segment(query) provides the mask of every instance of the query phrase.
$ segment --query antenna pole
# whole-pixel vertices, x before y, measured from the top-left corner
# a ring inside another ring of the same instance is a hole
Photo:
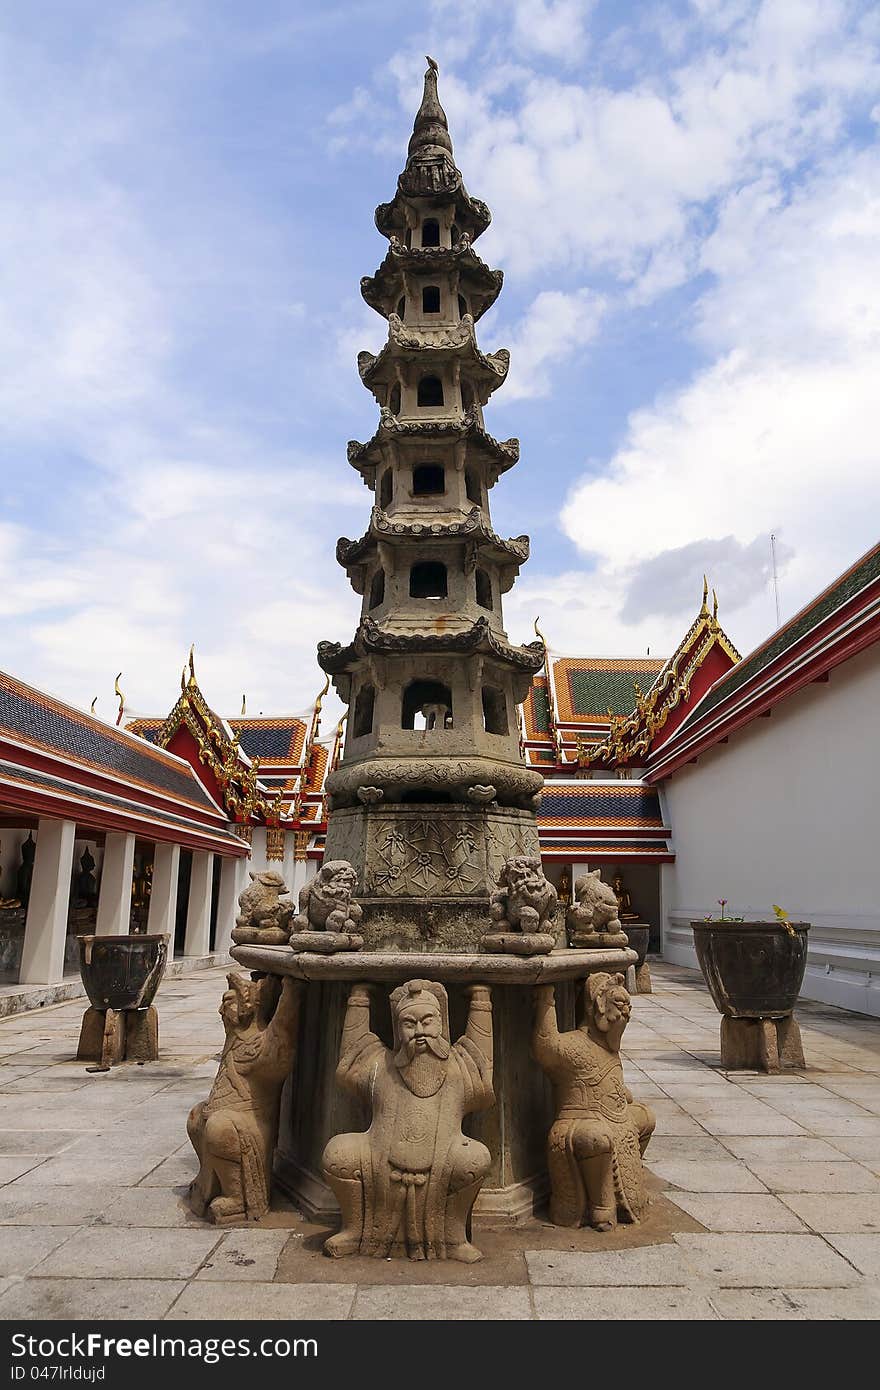
[[[770,533],[770,540],[772,571],[772,578],[775,604],[776,626],[778,630],[781,623],[776,548],[776,538],[775,533]]]

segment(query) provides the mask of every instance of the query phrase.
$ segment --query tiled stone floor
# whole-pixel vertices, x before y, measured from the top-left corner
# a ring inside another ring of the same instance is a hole
[[[809,1071],[777,1077],[719,1071],[718,1017],[698,974],[654,963],[655,995],[638,997],[626,1037],[627,1077],[633,1092],[653,1105],[659,1121],[647,1163],[682,1221],[659,1234],[650,1217],[637,1231],[571,1233],[570,1248],[540,1249],[539,1223],[534,1246],[478,1265],[479,1283],[469,1283],[460,1267],[430,1266],[430,1283],[417,1282],[418,1266],[395,1270],[391,1283],[385,1262],[361,1261],[336,1265],[307,1253],[298,1214],[283,1208],[255,1229],[220,1231],[193,1218],[181,1199],[195,1166],[184,1132],[187,1109],[208,1090],[223,1032],[216,1010],[224,981],[221,969],[165,981],[159,994],[162,1061],[93,1075],[73,1058],[82,1008],[80,1000],[0,1021],[0,1318],[252,1318],[617,1319],[621,1314],[648,1319],[872,1319],[880,1315],[880,1021],[808,1003],[798,1009]]]

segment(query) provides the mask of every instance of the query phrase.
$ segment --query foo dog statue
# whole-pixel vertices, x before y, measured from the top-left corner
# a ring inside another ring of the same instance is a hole
[[[549,953],[555,945],[554,922],[557,905],[557,889],[544,877],[540,857],[523,855],[506,860],[499,874],[497,890],[490,897],[490,915],[496,929],[481,939],[483,950],[529,955]]]
[[[588,1223],[601,1232],[614,1228],[619,1218],[636,1223],[648,1205],[641,1159],[657,1121],[648,1106],[635,1102],[625,1084],[619,1049],[632,1004],[621,974],[595,973],[585,983],[585,1018],[575,1030],[559,1034],[553,985],[536,986],[536,1017],[532,1043],[533,1056],[552,1080],[557,1114],[548,1137],[548,1166],[551,1182],[550,1220],[558,1225],[575,1228]]]
[[[256,873],[251,871],[248,875],[252,881],[239,896],[239,911],[231,939],[237,944],[286,945],[289,937],[289,923],[294,911],[294,904],[286,897],[288,889],[281,875],[273,869]]]
[[[303,983],[286,976],[282,984],[274,975],[251,980],[239,973],[230,973],[219,1010],[227,1033],[218,1071],[207,1100],[192,1107],[186,1128],[201,1165],[188,1193],[192,1211],[223,1225],[262,1218],[269,1206],[272,1159],[277,1138],[281,1090],[295,1059],[299,1010]]]
[[[414,979],[394,990],[390,997],[394,1045],[390,1051],[370,1029],[370,988],[365,984],[354,984],[349,995],[336,1077],[340,1086],[361,1099],[373,1116],[368,1132],[337,1135],[328,1142],[322,1159],[325,1178],[338,1199],[342,1213],[342,1229],[324,1243],[325,1254],[337,1257],[359,1254],[378,1257],[405,1256],[415,1260],[452,1259],[471,1264],[482,1256],[468,1240],[468,1219],[492,1158],[484,1144],[461,1134],[463,1116],[492,1106],[493,1035],[490,990],[482,985],[469,986],[470,1004],[466,1031],[456,1044],[450,1045],[447,994],[442,984]]]
[[[341,950],[359,950],[363,945],[363,937],[357,933],[363,915],[361,906],[351,899],[357,888],[357,873],[346,860],[325,862],[315,877],[303,886],[299,895],[299,914],[294,920],[290,940],[292,949],[328,954]]]
[[[601,871],[597,869],[577,879],[574,886],[575,900],[568,909],[566,919],[569,943],[572,947],[592,949],[627,947],[628,941],[618,917],[618,902],[613,889],[601,879]]]

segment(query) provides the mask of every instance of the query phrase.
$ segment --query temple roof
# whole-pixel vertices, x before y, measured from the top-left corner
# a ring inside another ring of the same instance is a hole
[[[621,715],[632,711],[636,697],[636,687],[648,689],[664,666],[664,659],[640,658],[561,657],[552,662],[552,666],[558,718],[560,722],[610,723],[610,714]]]
[[[201,809],[216,811],[216,806],[187,763],[162,749],[146,746],[129,732],[116,729],[0,671],[0,738],[4,735],[103,773],[110,773],[133,785],[167,794]]]
[[[669,841],[670,829],[664,822],[660,800],[655,788],[636,782],[548,781],[539,797],[538,824],[542,854],[552,858],[556,854],[569,860],[578,856],[589,862],[597,856],[668,861],[674,858]]]

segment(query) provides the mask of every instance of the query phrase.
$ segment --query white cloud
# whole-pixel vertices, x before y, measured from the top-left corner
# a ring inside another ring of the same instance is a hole
[[[596,336],[605,307],[603,299],[588,289],[583,288],[571,293],[554,290],[543,291],[534,299],[511,334],[506,335],[503,328],[495,330],[494,336],[504,339],[511,352],[510,372],[499,402],[502,406],[515,400],[546,396],[551,391],[553,383],[550,369],[553,363],[568,359]]]
[[[625,440],[602,475],[588,477],[573,490],[562,512],[566,534],[597,563],[596,585],[620,612],[633,616],[626,599],[665,560],[692,567],[695,587],[702,561],[687,549],[695,543],[711,548],[732,537],[741,554],[727,553],[728,589],[720,588],[735,639],[749,647],[772,626],[772,597],[755,579],[755,559],[771,530],[778,530],[790,554],[782,573],[783,610],[791,614],[875,541],[880,495],[877,442],[880,423],[880,266],[875,252],[880,228],[880,159],[873,151],[834,161],[787,201],[777,186],[762,181],[731,196],[721,210],[717,230],[706,244],[703,259],[716,278],[699,303],[696,326],[702,343],[718,355],[686,385],[631,415]],[[646,620],[633,628],[641,638],[657,625],[646,604]]]

